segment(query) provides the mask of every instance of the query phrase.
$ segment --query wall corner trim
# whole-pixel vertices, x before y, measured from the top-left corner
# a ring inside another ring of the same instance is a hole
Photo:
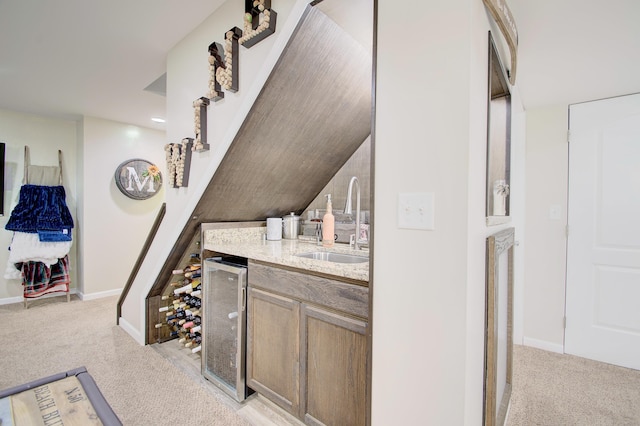
[[[136,342],[142,346],[146,345],[144,341],[144,336],[123,317],[119,317],[119,326],[133,338]]]

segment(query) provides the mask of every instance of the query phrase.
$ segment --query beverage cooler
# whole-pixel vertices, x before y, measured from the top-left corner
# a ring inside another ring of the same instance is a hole
[[[247,261],[243,258],[222,256],[205,259],[203,266],[203,286],[202,290],[203,300],[203,331],[201,365],[202,375],[238,401],[242,401],[247,397],[246,376],[246,356],[245,352],[246,326]]]

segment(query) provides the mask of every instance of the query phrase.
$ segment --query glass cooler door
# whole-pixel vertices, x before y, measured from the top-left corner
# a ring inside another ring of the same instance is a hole
[[[245,371],[246,301],[247,272],[246,259],[227,260],[223,258],[211,258],[205,260],[203,274],[203,290],[202,367],[202,372],[204,376],[238,401],[243,401],[247,396]],[[244,260],[244,265],[236,262]]]

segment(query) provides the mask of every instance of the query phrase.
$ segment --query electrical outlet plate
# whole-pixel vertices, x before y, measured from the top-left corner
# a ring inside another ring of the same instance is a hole
[[[435,229],[435,193],[400,193],[398,199],[398,228],[406,229],[431,230]]]

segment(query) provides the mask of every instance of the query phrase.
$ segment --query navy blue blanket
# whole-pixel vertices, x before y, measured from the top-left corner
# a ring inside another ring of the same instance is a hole
[[[19,202],[13,210],[5,227],[7,230],[31,233],[38,233],[41,241],[71,241],[71,230],[74,225],[72,216],[66,204],[66,194],[63,186],[23,185],[20,190]]]

